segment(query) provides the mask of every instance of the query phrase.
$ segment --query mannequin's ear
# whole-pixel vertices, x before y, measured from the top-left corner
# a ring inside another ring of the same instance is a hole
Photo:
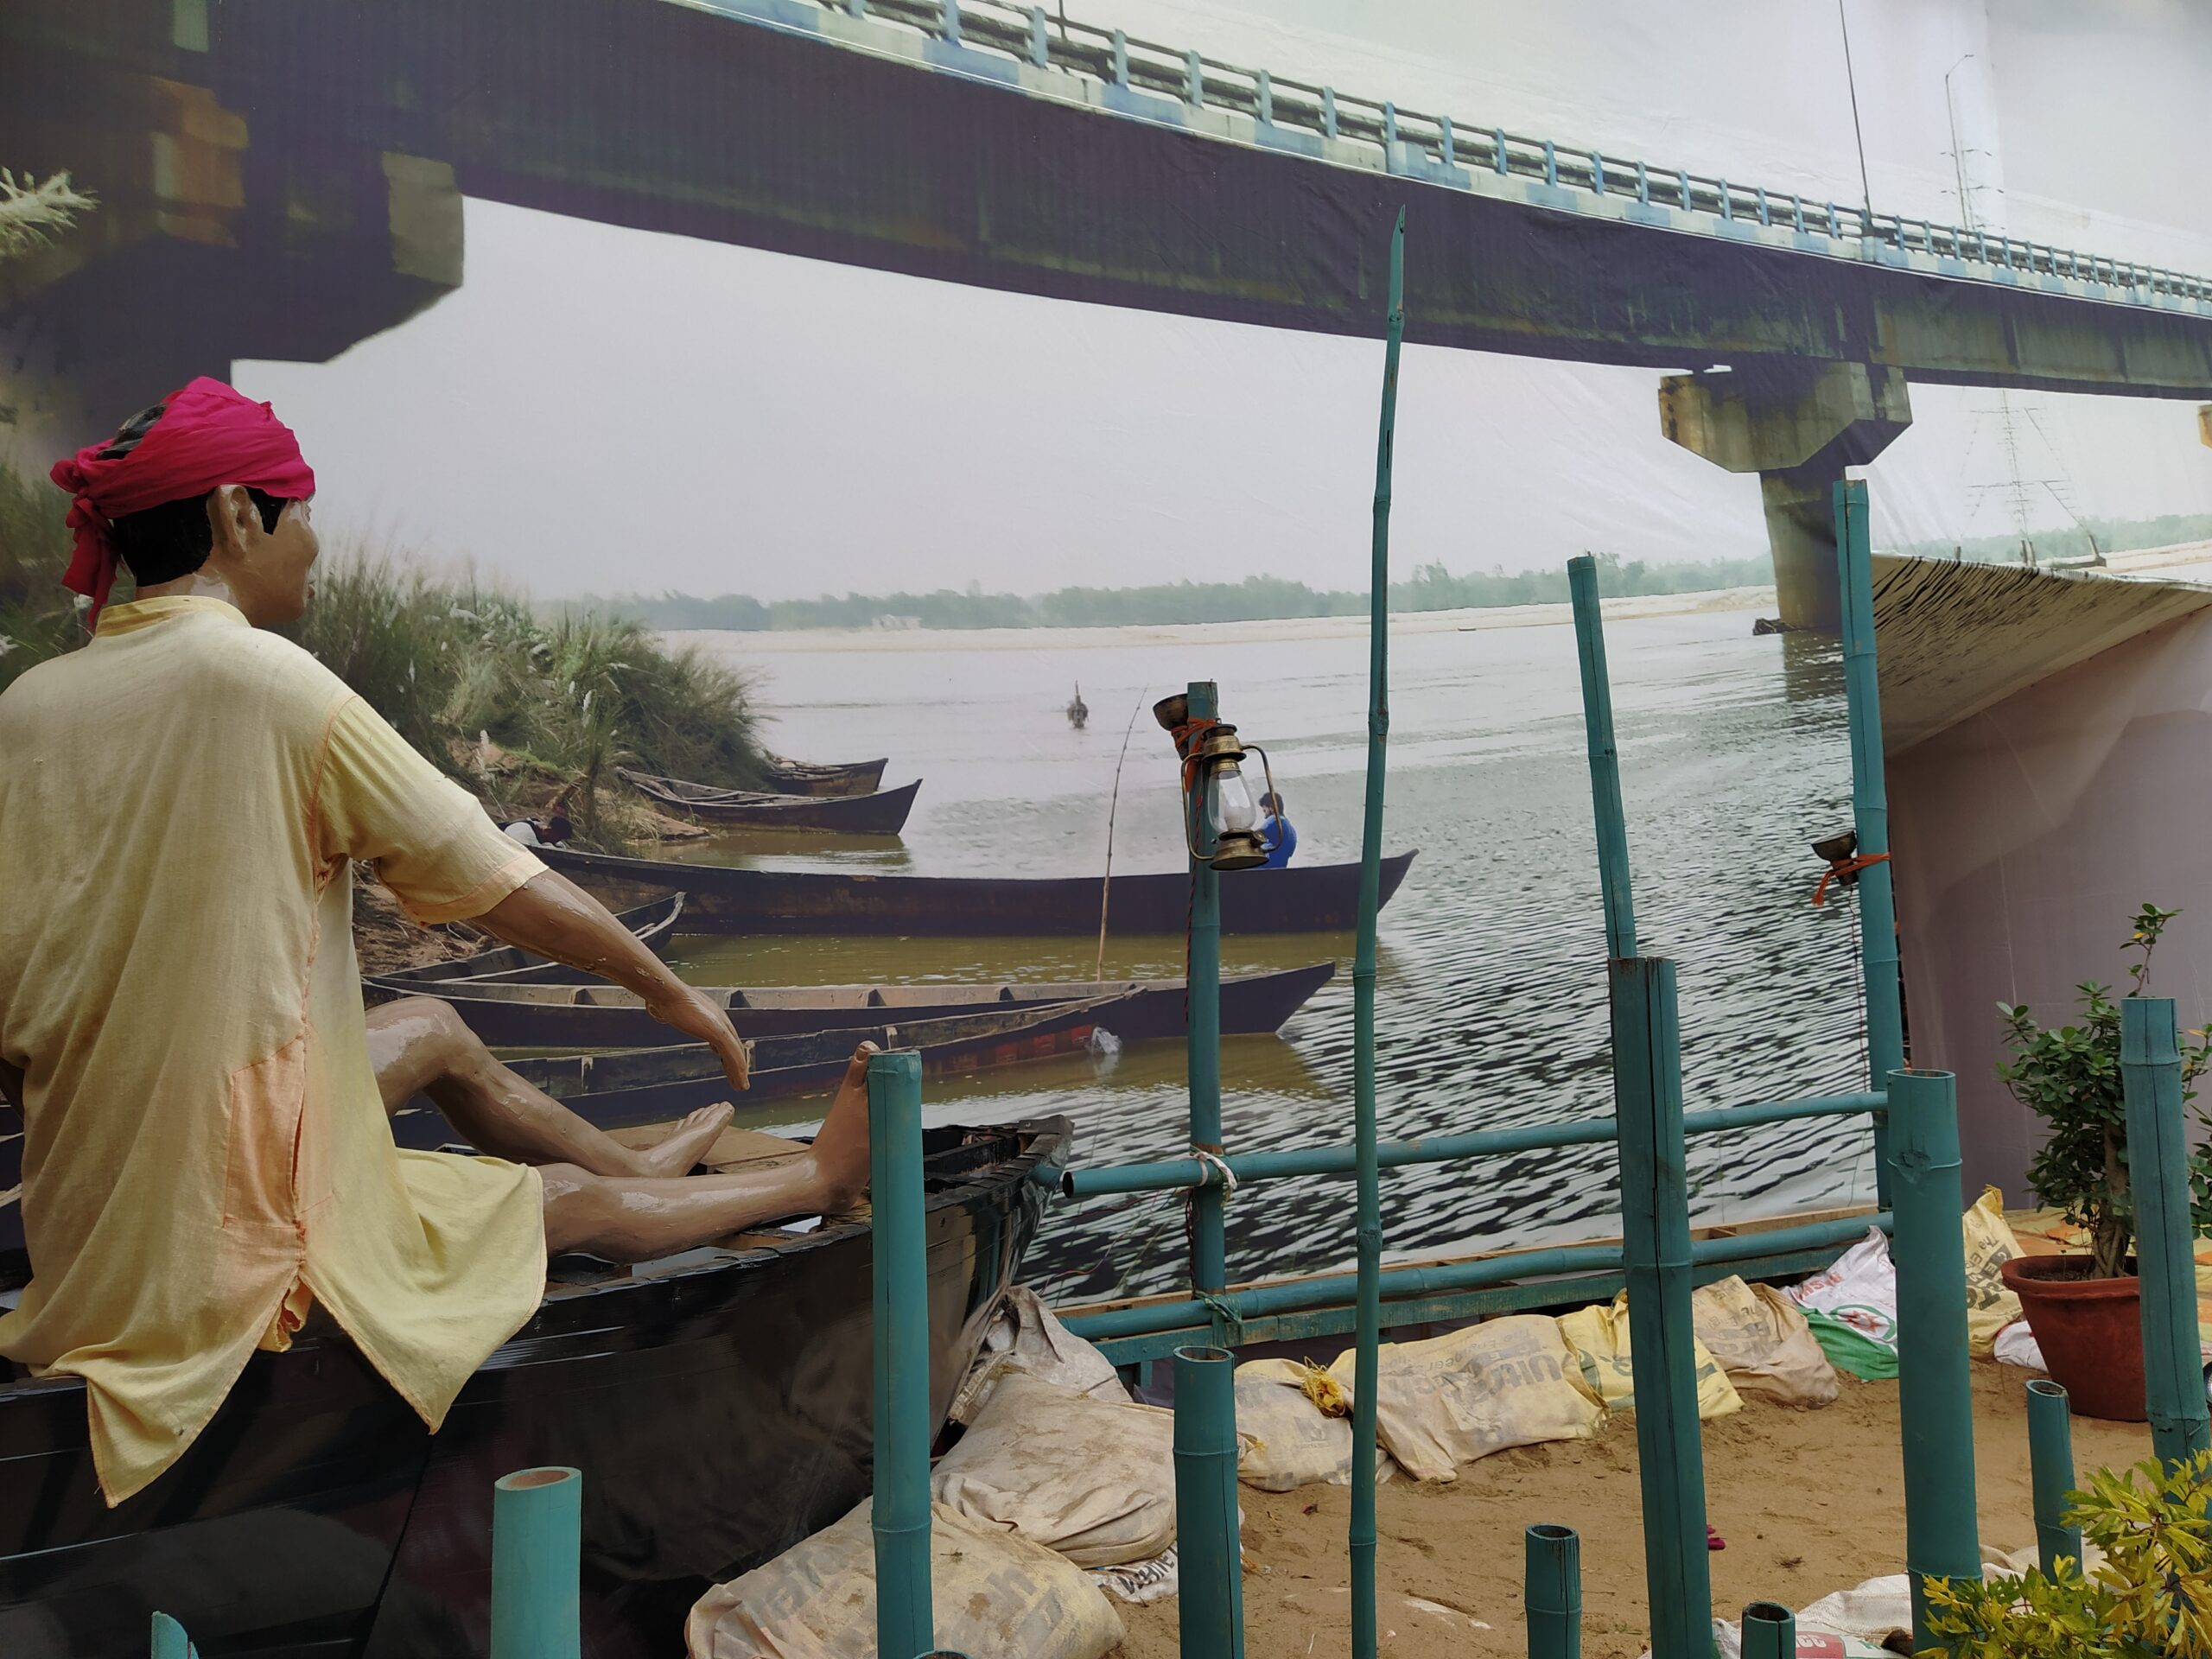
[[[264,531],[259,511],[246,486],[237,485],[219,486],[207,499],[213,550],[239,552]]]

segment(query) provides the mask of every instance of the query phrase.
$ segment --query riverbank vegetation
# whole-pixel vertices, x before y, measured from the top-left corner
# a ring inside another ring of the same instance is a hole
[[[613,774],[617,765],[740,786],[758,782],[761,771],[748,686],[741,672],[693,650],[667,648],[639,618],[585,610],[542,616],[524,600],[463,575],[452,579],[360,545],[326,547],[308,613],[289,632],[384,715],[419,752],[481,796],[494,816],[535,814],[562,795],[587,840],[619,846],[649,827]],[[84,638],[79,610],[60,581],[69,554],[62,493],[0,466],[0,690],[30,665],[74,647]]]
[[[1366,614],[1369,601],[1364,589],[1318,590],[1300,582],[1255,575],[1236,582],[1182,582],[1123,588],[1069,587],[1035,595],[985,592],[979,587],[766,601],[747,594],[632,594],[576,601],[582,607],[610,609],[661,628],[753,632],[882,626],[978,629],[1170,625]],[[1432,562],[1390,587],[1393,612],[1423,612],[1565,602],[1568,597],[1564,567],[1510,572],[1501,567],[1456,575]],[[1602,590],[1610,598],[1666,595],[1772,585],[1772,568],[1767,556],[1661,564],[1599,551]],[[2038,560],[2044,563],[2212,539],[2212,515],[2168,515],[2143,520],[2088,520],[2063,530],[2038,531],[2031,537]],[[1929,542],[1900,548],[1904,553],[1997,563],[2019,561],[2017,537],[1985,537],[1961,543]]]
[[[1033,596],[985,593],[974,584],[967,589],[767,601],[737,594],[706,598],[679,593],[587,600],[581,605],[607,607],[661,628],[767,631],[896,625],[929,628],[994,628],[1147,626],[1365,614],[1369,601],[1365,590],[1317,590],[1300,582],[1255,575],[1236,582],[1183,582],[1121,588],[1071,587]],[[1567,601],[1565,569],[1450,573],[1440,563],[1418,566],[1410,579],[1390,585],[1393,610],[1418,612]],[[1607,596],[1679,594],[1771,583],[1767,557],[1659,565],[1599,553]]]
[[[2092,558],[2100,551],[2105,555],[2212,540],[2212,514],[2168,514],[2152,518],[2133,520],[2085,519],[2063,528],[2042,528],[2025,532],[2039,563]],[[1974,563],[2016,563],[2021,562],[2021,533],[1982,536],[1959,541],[1930,541],[1908,543],[1897,551],[1929,557],[1958,557]]]
[[[619,765],[739,787],[759,783],[761,769],[747,685],[742,673],[691,648],[669,649],[638,619],[590,611],[543,618],[522,599],[465,577],[456,582],[358,548],[327,556],[318,569],[315,601],[289,633],[378,709],[413,746],[480,793],[497,817],[535,812],[562,794],[587,841],[619,844],[637,814],[614,773]]]

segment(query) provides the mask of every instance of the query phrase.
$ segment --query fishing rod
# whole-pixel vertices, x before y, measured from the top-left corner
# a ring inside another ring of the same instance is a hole
[[[1107,934],[1108,908],[1119,785],[1135,719],[1145,707],[1145,696],[1149,689],[1147,684],[1141,688],[1125,732],[1116,767],[1109,804],[1109,827],[1101,897],[1101,917],[1094,982],[1103,982],[1103,962]]]

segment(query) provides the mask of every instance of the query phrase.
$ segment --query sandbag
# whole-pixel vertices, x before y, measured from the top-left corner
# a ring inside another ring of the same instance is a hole
[[[1810,1329],[1803,1313],[1783,1294],[1766,1285],[1751,1285],[1735,1274],[1693,1292],[1693,1320],[1697,1335],[1740,1394],[1756,1394],[1791,1408],[1822,1408],[1838,1398],[1840,1385],[1834,1369]]]
[[[2019,1298],[2003,1283],[2001,1264],[2025,1253],[2005,1217],[2002,1197],[1996,1186],[1988,1186],[1964,1215],[1963,1226],[1967,1278],[1969,1350],[1975,1357],[1990,1357],[1999,1332],[2024,1316]]]
[[[1352,1444],[1349,1392],[1331,1372],[1281,1358],[1250,1361],[1236,1368],[1235,1388],[1237,1428],[1243,1443],[1239,1466],[1239,1479],[1262,1491],[1283,1491],[1312,1484],[1350,1484]],[[1397,1471],[1394,1461],[1379,1444],[1376,1458],[1377,1483],[1391,1479]]]
[[[1867,1381],[1895,1377],[1897,1284],[1889,1243],[1877,1229],[1826,1269],[1790,1288],[1788,1294],[1808,1316],[1815,1335],[1834,1365]],[[2005,1216],[2000,1193],[1991,1186],[1963,1214],[1970,1351],[1978,1357],[1990,1357],[1998,1333],[2023,1315],[2018,1298],[2002,1285],[2001,1263],[2024,1253]],[[1822,1315],[1859,1334],[1858,1342],[1816,1316]]]
[[[2007,1326],[1999,1332],[1993,1345],[1992,1357],[1999,1363],[2047,1373],[2048,1367],[2031,1327],[2024,1319]]]
[[[1634,1382],[1627,1295],[1624,1291],[1612,1304],[1586,1306],[1555,1320],[1560,1335],[1580,1366],[1583,1383],[1610,1411],[1634,1408]],[[1742,1400],[1719,1362],[1694,1332],[1693,1338],[1700,1421],[1712,1420],[1742,1409]]]
[[[949,1414],[952,1421],[965,1424],[974,1421],[999,1376],[1012,1368],[1070,1391],[1118,1402],[1129,1398],[1113,1364],[1094,1345],[1068,1331],[1027,1286],[1015,1286],[1006,1291],[987,1328],[978,1352],[955,1396]]]
[[[933,1506],[931,1550],[935,1634],[939,1645],[976,1659],[1102,1659],[1123,1641],[1120,1614],[1084,1572],[1051,1551],[939,1505]],[[709,1591],[691,1610],[684,1630],[689,1659],[848,1659],[875,1652],[876,1598],[870,1503],[866,1503],[770,1563]]]
[[[1897,1306],[1895,1274],[1885,1236],[1872,1228],[1866,1237],[1846,1251],[1830,1268],[1789,1288],[1787,1295],[1807,1314],[1811,1329],[1834,1365],[1866,1381],[1892,1379],[1897,1376],[1896,1324]]]
[[[1603,1407],[1580,1385],[1580,1369],[1552,1319],[1523,1314],[1499,1319],[1427,1341],[1382,1344],[1376,1408],[1378,1441],[1406,1471],[1420,1480],[1453,1480],[1459,1465],[1514,1446],[1592,1437],[1603,1416]],[[1328,1370],[1348,1392],[1354,1379],[1355,1352],[1346,1350]]]
[[[1121,1565],[1156,1557],[1176,1540],[1172,1412],[1127,1402],[1114,1402],[1071,1392],[1014,1370],[1002,1375],[960,1441],[938,1461],[931,1480],[933,1501],[973,1521],[1012,1532],[1089,1568]]]

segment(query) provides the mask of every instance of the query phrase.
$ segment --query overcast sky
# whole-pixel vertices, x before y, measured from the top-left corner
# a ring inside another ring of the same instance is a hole
[[[499,572],[542,596],[667,588],[777,597],[980,583],[1015,591],[1272,572],[1330,587],[1363,586],[1380,345],[973,289],[470,201],[465,285],[415,320],[324,365],[239,364],[236,378],[298,427],[321,477],[318,523]],[[1192,0],[1085,0],[1071,13],[1235,61],[1621,152],[1854,200],[1859,165],[1831,0],[1728,0],[1662,5],[1282,0],[1237,8]],[[2212,266],[2212,197],[2187,170],[2212,62],[2212,14],[2176,0],[2116,0],[2085,27],[2058,1],[1887,0],[1853,0],[1850,20],[1875,201],[1955,219],[1949,117],[1956,111],[1978,211],[2026,233],[2203,270]],[[1402,371],[1393,565],[1531,568],[1594,547],[1659,561],[1763,551],[1757,480],[1725,474],[1660,439],[1654,373],[1412,347]],[[2212,511],[2212,459],[2180,403],[2015,397],[2018,474],[2033,482],[2041,521]],[[1878,541],[1951,538],[2004,531],[2012,471],[1993,393],[1914,388],[1915,425],[1874,469]],[[2124,182],[2086,133],[2133,132]]]

